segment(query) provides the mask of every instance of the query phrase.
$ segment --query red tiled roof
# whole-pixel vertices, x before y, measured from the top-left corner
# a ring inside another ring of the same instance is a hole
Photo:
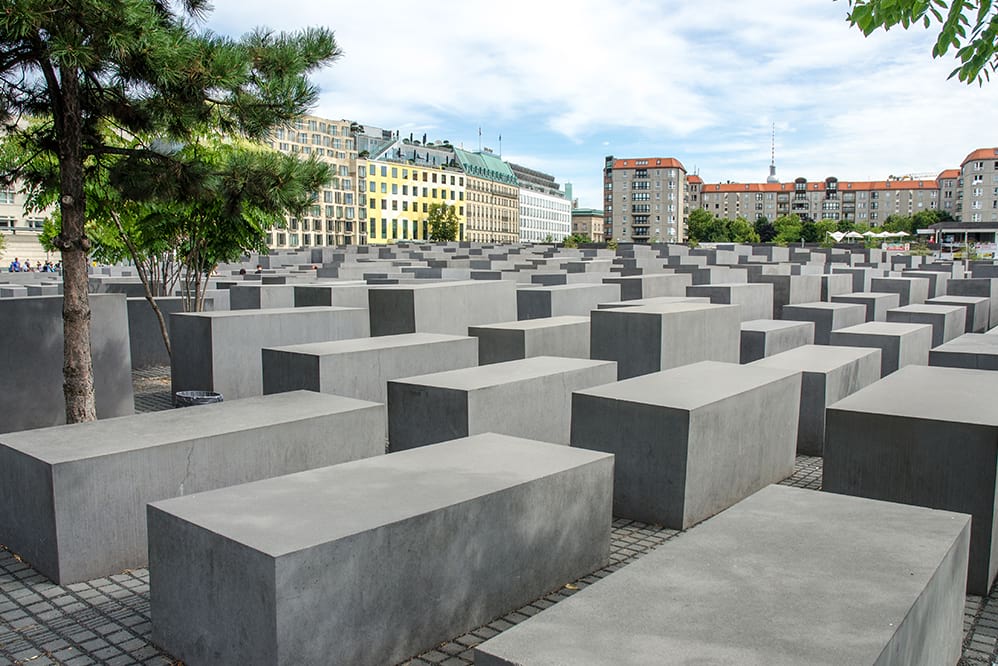
[[[998,148],[982,148],[972,151],[961,163],[961,167],[970,161],[992,159],[998,159]]]
[[[894,181],[838,181],[837,190],[841,192],[881,190],[925,190],[938,189],[938,182],[934,180],[896,180]],[[731,193],[736,192],[795,192],[795,182],[788,183],[733,183],[703,184],[702,191],[706,193],[711,192]],[[807,182],[806,192],[824,191],[827,185],[824,181]]]
[[[676,168],[687,171],[680,161],[674,158],[653,158],[636,158],[620,159],[614,160],[613,169],[661,168]]]
[[[702,184],[703,180],[699,176],[694,174],[687,177],[687,182],[694,184]]]
[[[959,179],[961,175],[961,169],[946,169],[937,176],[937,180],[952,179]]]

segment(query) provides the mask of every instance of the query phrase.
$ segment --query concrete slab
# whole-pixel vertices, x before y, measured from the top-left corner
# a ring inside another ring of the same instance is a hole
[[[821,277],[821,301],[828,302],[832,301],[832,296],[850,293],[853,292],[853,288],[854,282],[852,276],[843,274],[823,274]]]
[[[830,336],[830,344],[840,346],[863,347],[874,347],[881,349],[881,375],[884,377],[907,365],[927,365],[932,338],[932,327],[928,325],[887,322],[869,322],[862,324],[833,331]]]
[[[943,344],[963,334],[966,323],[966,310],[961,306],[923,304],[905,306],[888,310],[887,317],[888,322],[929,324],[933,330],[931,347],[935,347]]]
[[[65,585],[146,565],[145,503],[384,453],[385,422],[384,405],[307,392],[298,392],[9,434],[0,437],[0,540],[53,580]]]
[[[861,664],[929,666],[956,663],[961,653],[964,596],[955,581],[966,571],[968,520],[964,515],[771,485],[678,539],[671,541],[634,563],[477,647],[474,662],[481,666],[697,664],[823,665]]]
[[[835,295],[831,297],[831,302],[840,303],[852,303],[864,305],[866,309],[866,322],[881,321],[886,321],[886,314],[888,309],[900,307],[900,294],[893,292],[855,292],[847,294]]]
[[[983,333],[987,330],[990,317],[990,299],[985,297],[955,296],[948,295],[927,299],[926,304],[959,306],[964,308],[966,315],[964,333]]]
[[[881,379],[880,349],[823,345],[807,345],[756,361],[752,365],[802,371],[799,421],[797,436],[797,453],[801,455],[822,456],[824,447],[826,407]]]
[[[389,447],[394,452],[485,432],[493,432],[567,445],[570,440],[572,391],[612,382],[616,377],[616,366],[612,362],[542,356],[490,365],[393,380],[388,383]]]
[[[394,379],[476,366],[478,362],[478,344],[476,338],[427,333],[415,333],[266,348],[262,350],[263,389],[264,395],[302,389],[382,403],[387,403],[387,382]]]
[[[784,305],[820,301],[821,297],[821,273],[813,275],[759,275],[753,278],[752,282],[772,284],[774,289],[773,301],[774,305],[772,319],[782,319],[782,309]]]
[[[968,278],[966,279],[952,279],[947,282],[947,295],[964,296],[985,297],[990,299],[990,319],[989,328],[998,327],[998,278]]]
[[[741,322],[740,333],[740,362],[744,364],[798,347],[814,343],[814,323],[803,321],[777,321],[770,318]]]
[[[517,305],[517,320],[525,320],[547,318],[558,316],[586,316],[602,302],[612,302],[621,300],[620,287],[614,284],[567,284],[561,285],[518,289],[516,293]]]
[[[738,306],[692,303],[677,303],[657,306],[596,310],[591,313],[591,354],[594,359],[617,361],[618,379],[624,379],[704,360],[711,360],[736,363],[739,358],[740,336],[740,312]]]
[[[876,292],[893,292],[899,295],[899,305],[904,306],[914,304],[923,304],[930,295],[930,282],[928,278],[922,277],[873,277],[871,281],[871,291]]]
[[[149,507],[150,591],[154,641],[188,664],[395,664],[533,600],[546,592],[602,566],[609,554],[612,456],[493,434],[489,434],[154,504]],[[552,520],[551,507],[558,507],[558,519]]]
[[[987,594],[998,570],[998,542],[995,538],[996,469],[998,465],[998,412],[994,408],[994,397],[998,392],[998,373],[964,369],[909,366],[827,408],[823,485],[825,491],[963,512],[972,515],[967,591],[972,594]]]
[[[420,332],[466,335],[468,326],[516,320],[516,285],[508,280],[485,281],[473,280],[376,288],[369,291],[369,302],[371,321],[371,332],[373,336]]]
[[[676,273],[616,277],[604,277],[603,282],[607,284],[616,284],[620,286],[621,293],[620,299],[625,301],[660,297],[677,296],[684,296],[686,287],[692,285],[692,276],[688,274]]]
[[[665,305],[677,303],[710,303],[710,297],[705,297],[670,296],[668,297],[657,297],[625,301],[621,301],[602,303],[598,305],[597,309],[612,309],[628,307],[635,307]]]
[[[173,354],[172,363],[172,391],[202,390],[222,393],[226,400],[262,395],[263,389],[261,358],[263,347],[269,347],[367,337],[369,332],[368,312],[360,308],[328,307],[301,307],[198,313],[178,313],[171,316]]]
[[[801,385],[800,371],[705,361],[577,392],[572,399],[571,446],[615,453],[614,515],[683,530],[723,510],[766,485],[784,479],[792,473],[795,457]]]
[[[773,310],[773,284],[737,283],[700,285],[687,287],[686,296],[705,296],[709,298],[711,303],[719,304],[736,305],[740,306],[740,317],[743,322],[752,320],[769,318]]]
[[[827,302],[814,302],[816,303],[790,304],[783,306],[783,319],[799,321],[810,321],[814,323],[814,343],[819,344],[830,344],[829,340],[832,331],[864,323],[866,316],[866,310],[862,305],[849,303]]]
[[[930,350],[929,359],[929,366],[961,368],[984,370],[998,370],[998,335],[980,334],[971,333],[963,335]]]
[[[590,320],[588,316],[560,316],[547,318],[469,327],[469,335],[478,338],[478,364],[483,365],[539,356],[554,356],[590,359]]]

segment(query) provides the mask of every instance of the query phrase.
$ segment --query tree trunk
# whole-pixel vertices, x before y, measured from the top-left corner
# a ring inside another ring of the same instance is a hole
[[[91,347],[91,313],[88,294],[88,258],[89,242],[85,233],[85,203],[83,170],[81,114],[77,71],[69,66],[60,71],[62,93],[59,108],[61,131],[59,137],[62,229],[60,243],[63,261],[64,391],[67,424],[96,420],[96,412]]]

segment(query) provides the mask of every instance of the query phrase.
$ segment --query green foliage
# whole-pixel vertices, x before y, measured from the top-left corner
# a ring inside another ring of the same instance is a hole
[[[459,221],[455,207],[442,203],[436,203],[429,206],[427,222],[429,227],[429,240],[434,241],[452,241],[457,240],[459,228]]]
[[[839,220],[836,225],[836,230],[843,233],[847,233],[856,230],[856,225],[852,221],[846,220]]]
[[[773,241],[783,246],[795,243],[800,241],[802,237],[802,224],[798,214],[779,216],[773,223],[776,234]]]
[[[927,244],[921,241],[917,241],[912,243],[911,242],[909,254],[913,256],[928,256],[932,254],[932,252]]]
[[[817,242],[829,247],[835,244],[834,239],[827,234],[838,231],[838,221],[828,219],[824,219],[814,223],[814,229],[818,236]]]
[[[581,234],[573,234],[564,238],[562,242],[563,247],[568,248],[577,248],[579,245],[592,242],[588,236]]]
[[[931,54],[935,59],[947,54],[951,48],[956,49],[956,58],[960,64],[950,74],[965,83],[977,82],[980,86],[998,67],[998,6],[991,0],[849,0],[852,7],[849,17],[851,24],[860,28],[866,37],[881,27],[886,30],[899,25],[906,29],[920,22],[927,29],[938,24],[939,32]]]
[[[607,241],[606,245],[608,249],[616,251],[618,247],[618,243],[616,239],[611,239]]]
[[[754,225],[755,230],[759,237],[759,242],[768,243],[773,241],[777,234],[776,230],[773,224],[769,221],[767,217],[763,215],[758,217]]]
[[[756,243],[760,242],[760,236],[756,231],[753,225],[748,222],[744,217],[736,217],[738,218],[727,222],[728,239],[732,242],[739,243]]]
[[[689,241],[700,243],[701,242],[708,242],[712,240],[715,233],[716,221],[713,215],[709,212],[703,209],[696,209],[690,212],[687,223],[687,237]]]

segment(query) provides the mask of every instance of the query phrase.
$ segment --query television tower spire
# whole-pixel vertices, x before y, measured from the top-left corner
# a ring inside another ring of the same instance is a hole
[[[772,128],[771,151],[771,163],[769,169],[769,175],[767,179],[767,183],[778,183],[780,179],[776,176],[775,155],[775,123],[773,123]]]

